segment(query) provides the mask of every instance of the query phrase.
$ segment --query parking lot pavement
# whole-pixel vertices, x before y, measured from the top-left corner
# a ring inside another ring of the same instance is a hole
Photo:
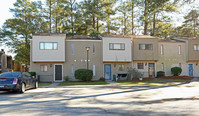
[[[169,86],[153,88],[149,87],[129,86],[116,87],[110,86],[99,86],[79,87],[51,88],[40,88],[27,91],[23,94],[4,92],[0,92],[0,116],[6,116],[13,115],[17,116],[19,115],[32,116],[39,115],[43,116],[47,115],[66,116],[74,115],[87,116],[105,116],[109,115],[118,116],[124,116],[135,115],[141,116],[145,115],[150,116],[167,116],[171,115],[180,116],[184,115],[193,116],[197,116],[199,113],[198,107],[199,109],[199,82],[193,82],[189,84],[184,84],[176,86]]]

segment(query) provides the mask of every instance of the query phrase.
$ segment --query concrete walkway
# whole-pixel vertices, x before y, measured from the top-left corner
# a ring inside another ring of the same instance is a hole
[[[170,82],[174,82],[172,83],[176,82],[171,80],[159,78],[155,78],[155,80],[163,81]]]
[[[191,80],[191,82],[195,81],[199,81],[199,77],[193,77],[195,78]]]
[[[44,87],[54,87],[58,86],[61,82],[55,82],[47,86],[41,86]]]

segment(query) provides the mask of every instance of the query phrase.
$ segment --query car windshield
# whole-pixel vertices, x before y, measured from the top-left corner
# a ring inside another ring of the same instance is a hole
[[[0,78],[16,78],[20,76],[20,73],[18,72],[8,72],[0,74]]]

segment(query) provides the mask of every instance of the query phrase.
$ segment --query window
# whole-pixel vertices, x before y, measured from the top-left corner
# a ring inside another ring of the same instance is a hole
[[[40,42],[40,49],[43,50],[57,50],[58,49],[58,45],[57,42]]]
[[[95,52],[95,45],[93,43],[93,55]]]
[[[178,48],[178,54],[181,55],[181,45],[179,45]]]
[[[144,63],[137,63],[137,68],[140,69],[144,69]]]
[[[26,72],[22,72],[22,76],[27,78],[31,78],[31,75],[30,74]]]
[[[95,72],[96,68],[95,70],[95,65],[93,65],[93,76],[97,75],[96,74],[96,70]]]
[[[74,55],[74,43],[73,45],[72,43],[71,48],[72,55]]]
[[[160,64],[162,65],[162,71],[164,71],[164,63]]]
[[[194,50],[199,50],[199,45],[195,44],[194,45]]]
[[[182,67],[182,64],[180,63],[179,62],[179,67],[183,68]]]
[[[123,43],[110,43],[109,45],[109,49],[112,50],[125,50],[125,44]]]
[[[72,64],[71,67],[71,71],[73,77],[74,75],[74,65]]]
[[[119,64],[118,67],[118,71],[124,71],[124,64]]]
[[[139,44],[139,50],[152,50],[153,48],[152,44]]]
[[[40,65],[40,68],[41,72],[46,72],[47,70],[47,65]]]
[[[161,45],[161,54],[162,56],[164,52],[163,49],[163,45]]]

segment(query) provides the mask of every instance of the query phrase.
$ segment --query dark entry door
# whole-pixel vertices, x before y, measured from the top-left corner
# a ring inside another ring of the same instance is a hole
[[[55,65],[55,81],[62,81],[62,65]]]
[[[111,78],[111,64],[105,64],[104,67],[104,76],[106,80],[110,80]]]
[[[155,63],[149,63],[148,67],[149,65],[149,77],[155,77]]]

